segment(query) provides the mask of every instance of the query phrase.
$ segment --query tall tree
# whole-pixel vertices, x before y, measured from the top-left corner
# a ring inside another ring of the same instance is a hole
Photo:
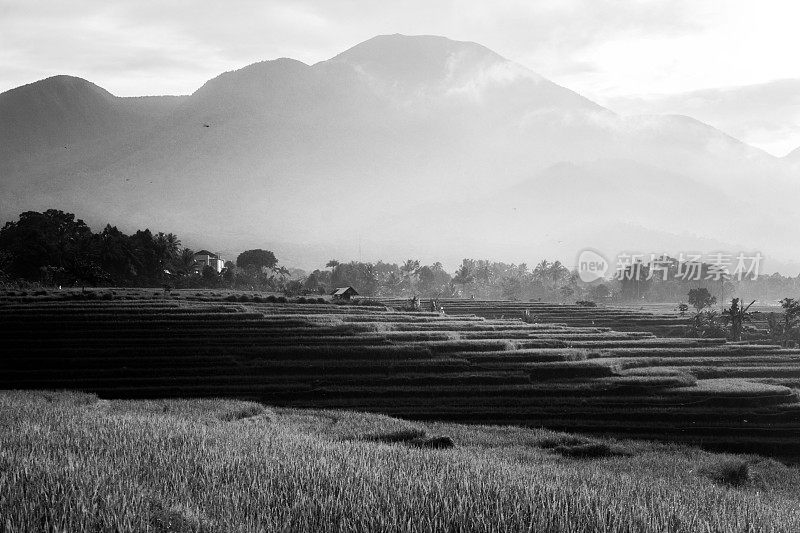
[[[0,249],[11,257],[8,268],[11,276],[34,280],[39,278],[43,270],[60,272],[69,277],[79,277],[87,262],[96,263],[97,248],[93,246],[93,235],[89,227],[80,219],[76,219],[73,214],[51,209],[42,213],[30,211],[21,214],[18,221],[6,223],[0,231]]]
[[[272,270],[277,265],[278,261],[273,252],[268,250],[258,249],[253,249],[242,252],[236,259],[236,266],[248,270],[255,270],[260,271],[266,268]]]
[[[457,270],[453,278],[453,283],[460,286],[462,290],[474,280],[473,270],[474,266],[474,261],[467,259],[463,259],[461,266]]]

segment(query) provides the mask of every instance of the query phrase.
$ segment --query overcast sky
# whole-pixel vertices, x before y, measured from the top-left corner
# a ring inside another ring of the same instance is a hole
[[[224,1],[198,0],[72,0],[66,1],[0,0],[0,92],[55,74],[69,74],[86,78],[118,95],[187,94],[221,72],[266,59],[290,57],[309,63],[323,60],[375,35],[389,33],[432,34],[479,42],[506,57],[621,113],[687,113],[779,156],[800,145],[800,63],[795,56],[800,47],[800,3],[789,0],[522,0],[471,2],[419,0],[303,0],[294,2],[263,0]]]

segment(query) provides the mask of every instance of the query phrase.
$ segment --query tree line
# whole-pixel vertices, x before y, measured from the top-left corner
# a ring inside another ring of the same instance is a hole
[[[236,263],[228,262],[220,272],[208,265],[199,267],[194,251],[183,245],[174,233],[152,232],[147,228],[128,235],[110,224],[96,234],[84,222],[73,214],[51,209],[40,213],[32,211],[22,213],[17,221],[7,222],[0,231],[0,280],[7,282],[34,282],[52,286],[132,286],[213,287],[238,284],[268,290],[282,290],[290,276],[290,270],[278,265],[278,260],[271,251],[258,249],[245,251],[237,257]]]
[[[600,279],[590,283],[583,282],[577,272],[558,261],[543,260],[533,266],[477,259],[466,259],[450,274],[441,263],[423,264],[415,258],[399,263],[330,260],[324,267],[307,272],[282,266],[273,252],[262,249],[247,250],[225,265],[221,272],[211,267],[198,268],[194,251],[184,246],[175,234],[140,230],[128,235],[111,225],[96,233],[74,215],[57,210],[26,212],[0,229],[0,281],[20,280],[48,285],[143,286],[170,286],[178,288],[220,287],[284,292],[290,295],[328,293],[337,287],[352,286],[363,296],[499,299],[508,300],[560,302],[588,301],[597,302],[681,302],[692,289],[704,288],[723,301],[735,296],[748,301],[755,299],[777,301],[784,297],[800,297],[800,279],[775,274],[756,278],[708,280],[709,265],[700,264],[698,280],[675,275],[681,264],[674,260],[668,262],[668,275],[650,275],[650,265],[634,264],[611,279]]]

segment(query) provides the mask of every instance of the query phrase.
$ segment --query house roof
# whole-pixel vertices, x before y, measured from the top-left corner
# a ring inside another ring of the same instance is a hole
[[[194,256],[201,255],[206,255],[213,258],[217,258],[219,257],[215,254],[207,250],[202,250],[195,252]]]
[[[339,296],[343,295],[349,292],[350,292],[357,295],[358,294],[356,290],[352,287],[348,286],[349,287],[340,287],[335,289],[335,291],[331,294]]]

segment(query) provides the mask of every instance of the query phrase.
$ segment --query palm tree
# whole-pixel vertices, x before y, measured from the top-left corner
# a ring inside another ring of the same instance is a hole
[[[181,244],[181,242],[175,234],[171,233],[166,234],[159,232],[154,238],[154,242],[158,257],[159,263],[162,269],[173,262],[178,255]]]
[[[536,266],[533,271],[534,278],[538,280],[543,282],[549,277],[549,273],[551,265],[546,259],[539,262]]]
[[[468,260],[465,259],[460,267],[456,271],[452,281],[453,285],[460,285],[462,288],[462,290],[470,283],[475,279],[470,268],[471,264]]]
[[[195,255],[194,251],[188,248],[182,248],[173,261],[172,264],[177,273],[183,275],[188,275],[192,273],[196,264]]]
[[[560,261],[557,260],[549,266],[547,273],[551,281],[553,289],[557,288],[558,284],[564,279],[569,272],[567,268],[562,265]]]
[[[413,278],[418,272],[420,268],[420,264],[419,260],[408,259],[400,268],[401,273],[406,282],[407,287],[409,290],[413,290]]]

